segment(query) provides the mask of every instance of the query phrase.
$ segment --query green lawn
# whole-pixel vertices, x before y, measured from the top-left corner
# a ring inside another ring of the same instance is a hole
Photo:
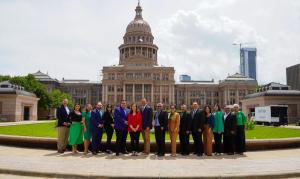
[[[50,123],[33,124],[29,124],[10,126],[1,126],[0,129],[0,134],[13,135],[26,136],[47,137],[56,138],[57,134],[55,126],[55,122],[48,122]],[[246,138],[249,139],[264,139],[279,138],[300,137],[300,130],[296,129],[281,128],[277,127],[261,126],[256,126],[254,130],[246,131]],[[154,134],[151,135],[151,140],[154,141]],[[169,139],[169,135],[167,133],[166,137],[167,141]],[[103,138],[106,139],[106,135],[104,134]],[[115,139],[115,135],[114,134],[113,139]],[[129,140],[129,136],[128,134],[128,138]]]

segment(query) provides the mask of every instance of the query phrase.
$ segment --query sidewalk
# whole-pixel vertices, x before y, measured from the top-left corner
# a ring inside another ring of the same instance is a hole
[[[10,126],[15,125],[30,124],[36,124],[43,123],[47,123],[55,121],[56,120],[39,120],[37,121],[28,121],[12,122],[0,122],[0,126]]]
[[[279,126],[283,128],[296,129],[300,130],[300,126],[290,125],[286,126]]]
[[[123,156],[117,157],[112,155],[102,154],[95,156],[90,155],[85,156],[81,153],[73,155],[69,152],[60,155],[52,150],[43,150],[0,146],[0,173],[8,174],[12,174],[46,177],[61,177],[65,178],[69,177],[80,178],[112,177],[149,178],[157,178],[161,177],[168,178],[175,178],[190,177],[194,178],[209,177],[246,177],[250,178],[256,176],[265,177],[278,176],[293,177],[293,176],[300,177],[300,149],[277,150],[271,151],[248,152],[243,156],[238,155],[230,156],[225,155],[209,157],[198,157],[193,155],[185,157],[179,155],[175,158],[168,155],[162,158],[157,158],[153,153],[149,156],[140,156],[136,157],[128,156]]]

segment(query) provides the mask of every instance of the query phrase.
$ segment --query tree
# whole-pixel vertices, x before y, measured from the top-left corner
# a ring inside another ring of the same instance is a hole
[[[37,81],[33,75],[30,74],[26,76],[20,76],[12,77],[10,80],[11,83],[18,85],[23,86],[26,91],[34,93],[40,99],[38,103],[39,107],[41,107],[48,110],[51,104],[51,100],[47,91],[44,85]]]
[[[59,90],[54,90],[53,92],[49,93],[47,91],[44,85],[38,81],[37,81],[33,75],[30,74],[26,76],[17,76],[13,77],[7,76],[1,76],[0,74],[0,82],[9,80],[12,83],[23,87],[26,91],[34,93],[40,99],[38,103],[39,107],[41,107],[45,109],[48,109],[52,107],[58,107],[61,103],[63,99],[67,98],[69,101],[69,105],[72,106],[73,104],[72,99],[70,95],[66,93],[63,93]]]
[[[0,82],[5,81],[7,81],[11,79],[11,77],[9,76],[4,76],[0,75]]]
[[[71,95],[66,93],[62,93],[60,90],[56,89],[54,90],[50,93],[49,94],[51,101],[51,107],[56,108],[60,106],[63,100],[64,99],[68,99],[69,103],[68,104],[69,107],[72,107],[73,105],[73,103]]]

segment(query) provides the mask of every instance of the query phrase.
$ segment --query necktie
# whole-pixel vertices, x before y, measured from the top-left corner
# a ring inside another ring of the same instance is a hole
[[[193,119],[196,112],[196,110],[193,110],[192,118],[193,116]]]

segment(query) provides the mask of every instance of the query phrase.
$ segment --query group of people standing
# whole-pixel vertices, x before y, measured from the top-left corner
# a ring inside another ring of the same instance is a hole
[[[139,154],[139,141],[141,133],[144,141],[144,146],[143,155],[150,155],[150,132],[154,128],[156,144],[156,153],[159,157],[165,155],[165,143],[166,133],[169,133],[171,142],[171,156],[175,157],[177,152],[177,144],[176,142],[178,135],[180,140],[180,154],[185,155],[190,155],[190,136],[192,136],[194,143],[194,153],[198,156],[206,155],[211,156],[213,152],[213,137],[215,142],[214,149],[215,155],[219,155],[225,153],[232,156],[234,153],[241,154],[245,151],[245,125],[247,120],[243,112],[239,110],[239,105],[225,106],[224,113],[219,105],[215,105],[213,111],[208,105],[201,109],[196,101],[192,105],[192,109],[189,113],[186,105],[182,105],[180,113],[176,112],[176,105],[170,105],[170,112],[165,111],[162,103],[157,103],[155,113],[144,97],[139,106],[135,103],[128,107],[126,101],[122,99],[121,104],[113,109],[112,105],[106,105],[106,109],[102,111],[103,105],[99,101],[93,110],[92,104],[86,104],[84,113],[79,104],[75,104],[73,109],[68,108],[68,100],[64,99],[62,104],[57,110],[57,114],[58,122],[57,126],[58,130],[58,140],[57,145],[59,153],[63,153],[66,149],[67,145],[72,145],[72,153],[77,153],[77,145],[84,143],[84,154],[87,154],[90,148],[93,155],[97,155],[100,151],[104,151],[108,153],[112,153],[111,139],[115,130],[116,136],[116,143],[115,150],[116,156],[123,154],[128,154],[126,146],[126,140],[129,132],[131,143],[131,147],[132,155],[135,156]],[[105,132],[107,137],[105,150],[102,146],[102,137]]]

